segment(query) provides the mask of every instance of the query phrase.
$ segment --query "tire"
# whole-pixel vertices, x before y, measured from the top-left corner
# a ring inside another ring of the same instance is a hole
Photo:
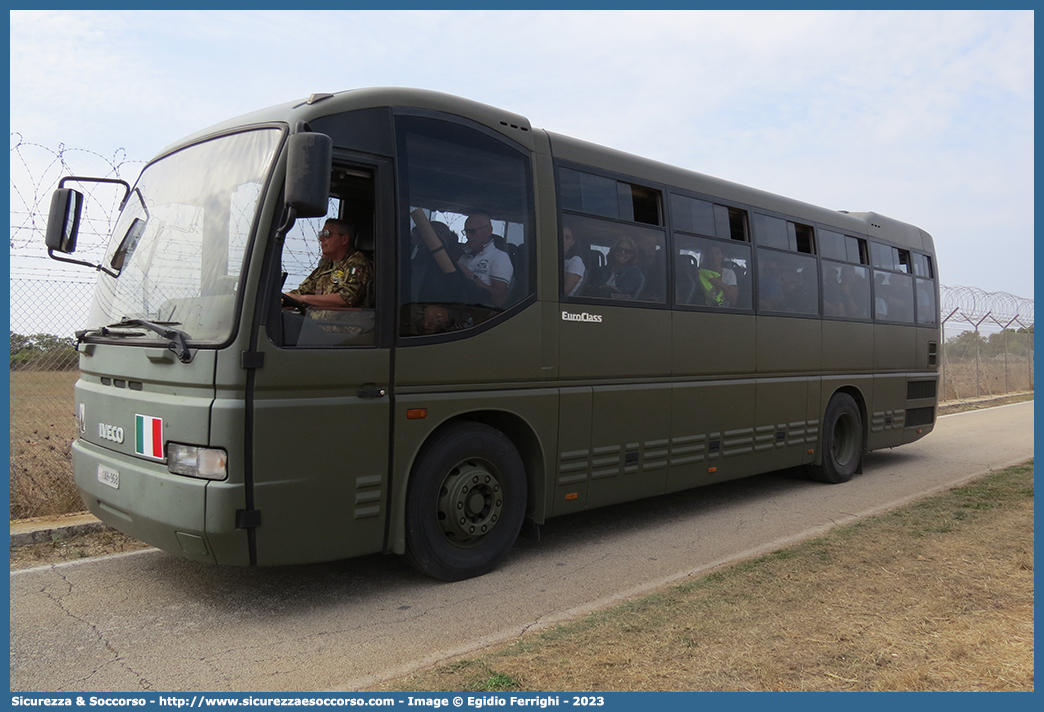
[[[457,581],[485,574],[495,568],[505,557],[517,539],[526,510],[527,484],[522,460],[512,442],[500,431],[482,424],[468,423],[455,426],[436,434],[424,447],[412,471],[407,491],[405,519],[406,531],[406,560],[419,571],[442,580]]]
[[[833,484],[847,482],[860,469],[863,452],[863,429],[860,411],[854,399],[846,393],[836,393],[828,404],[822,424],[822,463],[810,467],[809,475],[812,479]]]

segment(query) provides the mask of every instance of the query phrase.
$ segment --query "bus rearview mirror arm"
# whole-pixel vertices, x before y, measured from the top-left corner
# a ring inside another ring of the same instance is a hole
[[[117,274],[100,265],[85,261],[61,256],[54,253],[72,254],[76,249],[84,202],[84,194],[76,190],[64,187],[67,182],[96,183],[111,183],[123,185],[125,191],[121,204],[121,209],[130,192],[130,185],[121,179],[114,179],[67,176],[61,180],[52,197],[45,237],[45,242],[49,257],[55,260],[93,268],[115,277]]]

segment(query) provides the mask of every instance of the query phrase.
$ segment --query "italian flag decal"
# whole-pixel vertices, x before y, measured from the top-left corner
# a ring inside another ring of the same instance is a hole
[[[163,419],[143,415],[135,414],[135,453],[154,459],[164,459],[163,444]]]

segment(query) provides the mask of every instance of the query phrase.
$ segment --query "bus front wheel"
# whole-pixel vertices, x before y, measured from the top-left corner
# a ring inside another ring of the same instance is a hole
[[[837,393],[829,401],[822,424],[822,463],[810,467],[810,476],[816,480],[833,484],[848,482],[859,467],[863,454],[862,431],[862,421],[859,408],[854,399],[846,393]]]
[[[413,470],[408,488],[405,514],[406,534],[406,561],[422,572],[441,580],[455,581],[482,575],[496,567],[515,543],[524,518],[527,488],[523,463],[513,443],[501,432],[483,424],[470,423],[453,426],[437,434],[424,448]]]

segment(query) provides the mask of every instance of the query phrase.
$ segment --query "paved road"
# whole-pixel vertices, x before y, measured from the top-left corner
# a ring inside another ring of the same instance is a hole
[[[563,518],[542,527],[541,541],[523,539],[500,570],[475,580],[449,584],[423,579],[393,557],[378,556],[331,564],[256,570],[219,568],[187,562],[154,550],[11,574],[11,690],[16,691],[272,691],[349,690],[564,619],[733,560],[774,549],[832,527],[1033,457],[1033,402],[942,417],[934,434],[916,444],[869,455],[864,473],[841,487],[812,483],[788,473],[777,473]]]

